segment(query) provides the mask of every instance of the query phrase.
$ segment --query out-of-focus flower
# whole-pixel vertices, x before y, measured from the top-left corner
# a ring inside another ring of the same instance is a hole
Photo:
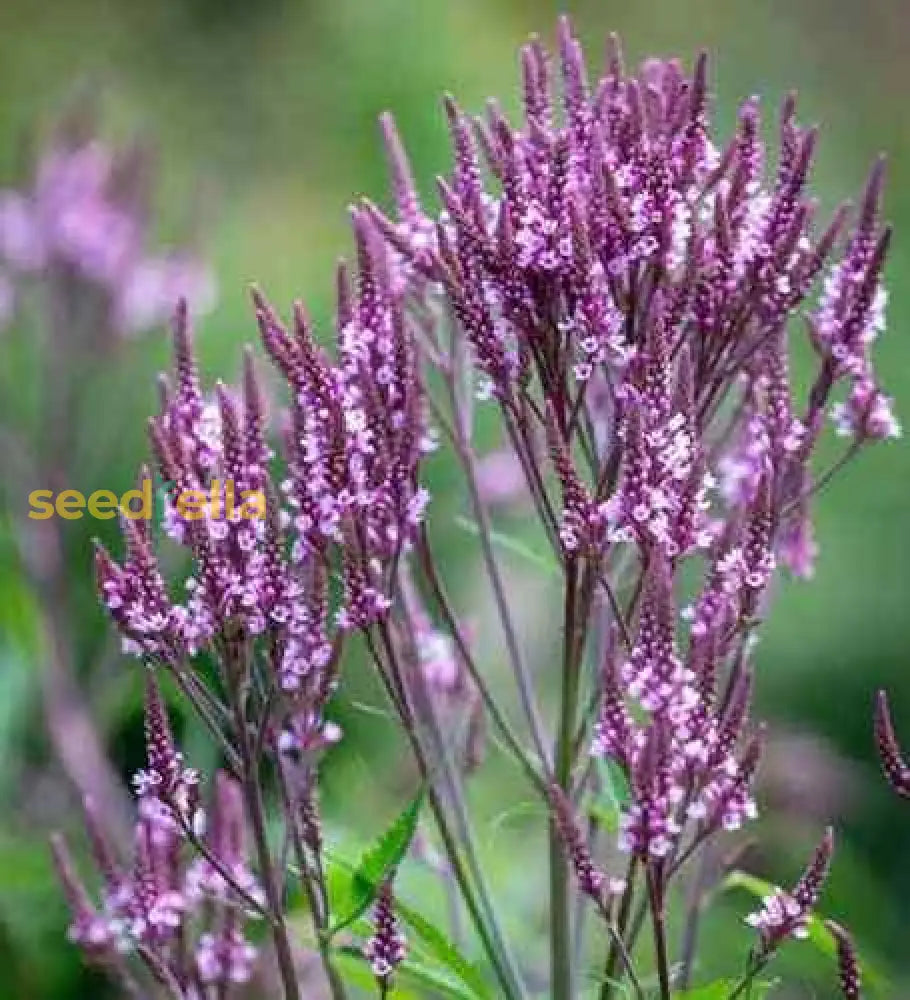
[[[0,332],[4,329],[11,320],[14,314],[15,308],[15,290],[14,285],[9,276],[0,271]]]
[[[479,492],[484,503],[493,508],[510,506],[527,501],[529,497],[525,477],[519,460],[514,451],[504,448],[489,453],[478,460],[476,472]]]
[[[200,259],[184,251],[164,255],[148,252],[148,212],[136,177],[145,167],[131,150],[115,150],[96,138],[78,142],[57,137],[39,160],[30,190],[0,190],[0,262],[7,272],[6,282],[41,280],[58,270],[102,292],[106,303],[107,321],[115,332],[127,336],[151,329],[166,320],[178,298],[185,298],[195,314],[208,311],[214,303],[216,289],[212,270]]]
[[[170,315],[174,303],[185,299],[194,313],[201,314],[211,311],[215,303],[217,288],[211,269],[199,260],[183,254],[175,254],[168,257],[147,257],[134,266],[120,288],[116,304],[116,323],[124,332],[135,333],[150,329],[164,321]]]

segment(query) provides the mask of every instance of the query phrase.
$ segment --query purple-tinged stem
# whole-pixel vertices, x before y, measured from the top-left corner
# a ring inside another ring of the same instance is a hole
[[[670,980],[666,938],[665,915],[665,904],[660,872],[657,865],[648,863],[646,870],[649,903],[654,936],[656,961],[661,1000],[670,1000]]]

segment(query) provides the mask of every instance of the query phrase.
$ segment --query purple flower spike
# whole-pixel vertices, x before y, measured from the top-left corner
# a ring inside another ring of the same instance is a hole
[[[70,910],[72,922],[68,931],[69,940],[81,948],[88,958],[101,962],[109,957],[115,946],[115,938],[109,922],[94,907],[83,884],[76,873],[68,847],[62,835],[54,834],[51,838],[51,847],[58,878],[63,888]]]
[[[379,890],[373,916],[374,932],[364,947],[364,955],[370,963],[374,976],[386,989],[395,971],[404,960],[407,954],[407,943],[394,912],[394,901],[391,877],[387,878],[382,884]]]
[[[833,850],[833,833],[830,827],[816,849],[808,866],[793,890],[789,893],[779,889],[764,900],[762,909],[748,916],[745,921],[758,930],[761,938],[763,953],[770,954],[787,938],[804,938],[808,935],[807,920],[817,902],[826,878]]]
[[[905,761],[894,730],[886,693],[882,690],[878,694],[876,703],[875,724],[875,734],[880,760],[886,777],[893,790],[899,795],[905,798],[910,798],[910,768]]]
[[[845,1000],[861,1000],[861,974],[858,960],[851,936],[842,926],[832,920],[826,920],[825,925],[830,934],[834,937],[837,951],[838,975],[842,993]]]
[[[580,830],[571,805],[566,795],[559,786],[553,785],[549,790],[551,807],[563,845],[573,868],[581,890],[599,906],[603,906],[605,889],[607,881],[603,873],[595,867],[587,845]]]
[[[179,834],[180,824],[192,827],[198,823],[198,776],[195,770],[185,767],[182,754],[177,750],[163,700],[153,671],[149,670],[146,677],[145,728],[147,766],[134,775],[133,784],[139,800],[140,814],[147,824],[150,833],[156,831],[161,841],[166,843]]]

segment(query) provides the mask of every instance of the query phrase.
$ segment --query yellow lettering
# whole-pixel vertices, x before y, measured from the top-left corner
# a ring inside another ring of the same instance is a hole
[[[99,490],[94,492],[89,496],[88,503],[88,510],[90,515],[97,519],[111,519],[115,517],[118,505],[116,494],[109,490]]]
[[[241,493],[242,504],[240,510],[240,517],[247,519],[264,519],[266,515],[266,498],[262,490],[248,490]]]
[[[190,489],[179,493],[176,502],[176,507],[179,514],[183,519],[192,521],[202,519],[205,514],[206,496],[203,490]]]
[[[150,478],[144,478],[140,489],[126,491],[121,498],[120,507],[125,517],[130,520],[147,519],[152,518],[152,483]],[[132,502],[137,497],[141,504],[137,510],[131,506]]]
[[[221,481],[217,478],[212,480],[210,492],[210,509],[209,513],[212,520],[218,520],[221,516]]]
[[[29,519],[46,520],[53,516],[54,510],[54,506],[52,500],[53,495],[51,490],[44,489],[32,491],[29,495],[28,500],[31,508],[28,514]]]
[[[85,507],[86,503],[85,497],[78,491],[73,489],[69,489],[60,492],[57,497],[56,502],[56,512],[61,518],[69,520],[80,519],[83,517],[82,511]]]

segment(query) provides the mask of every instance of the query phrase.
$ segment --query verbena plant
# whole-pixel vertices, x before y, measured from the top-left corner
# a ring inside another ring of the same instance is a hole
[[[175,318],[175,370],[149,428],[155,467],[165,486],[165,534],[188,551],[193,567],[180,592],[162,577],[150,524],[124,517],[125,555],[96,554],[100,597],[145,674],[148,766],[135,777],[138,811],[132,860],[119,858],[88,803],[89,838],[104,883],[98,903],[87,895],[59,838],[54,850],[74,915],[69,937],[136,994],[155,988],[174,998],[226,998],[263,967],[258,994],[300,998],[300,949],[287,914],[299,891],[306,901],[327,989],[338,1000],[361,979],[351,956],[359,940],[381,997],[407,977],[449,997],[669,996],[692,989],[700,917],[716,866],[691,863],[757,814],[751,791],[764,734],[750,719],[754,645],[778,570],[810,576],[814,552],[810,506],[834,473],[867,444],[900,433],[869,359],[884,318],[882,271],[891,232],[878,221],[883,164],[876,164],[857,207],[820,226],[807,188],[817,133],[798,124],[792,97],[782,105],[774,167],[767,167],[758,100],[744,102],[726,145],[712,140],[704,56],[688,76],[677,61],[650,60],[630,75],[611,39],[604,77],[590,84],[578,40],[561,21],[557,70],[536,39],[522,50],[524,121],[513,127],[495,102],[475,121],[445,98],[455,162],[438,187],[442,212],[424,210],[391,117],[382,118],[398,213],[393,220],[365,201],[352,210],[357,266],[338,269],[337,350],[324,351],[301,304],[287,325],[258,291],[253,297],[263,348],[290,390],[281,433],[286,471],[275,477],[258,374],[247,353],[242,388],[202,391],[184,307]],[[421,780],[413,801],[356,864],[342,862],[323,839],[317,793],[320,761],[338,733],[323,715],[338,686],[340,661],[355,635],[361,637],[399,721]],[[531,983],[518,943],[508,941],[475,844],[464,779],[479,763],[474,736],[487,723],[549,815],[549,986]],[[550,726],[513,593],[500,568],[502,536],[493,526],[475,450],[475,407],[495,411],[525,495],[550,549],[562,619],[555,725]],[[472,525],[517,694],[518,720],[501,705],[447,588],[420,462],[438,442],[456,459],[470,503]],[[732,1000],[766,989],[765,972],[786,940],[811,935],[829,940],[846,998],[859,996],[859,968],[847,931],[814,915],[834,847],[828,830],[792,890],[762,889],[751,948],[725,979],[688,994]],[[422,813],[432,820],[481,958],[475,965],[419,910],[396,899],[393,883]],[[173,681],[221,751],[221,771],[200,778],[175,748],[159,684]],[[186,509],[179,497],[217,482],[267,497],[265,518]],[[592,791],[608,777],[619,806],[617,837],[587,807]],[[804,392],[790,378],[791,341],[805,337],[816,363]],[[812,460],[829,421],[846,440],[843,456],[827,469]],[[888,724],[880,721],[890,777],[902,789],[909,784]],[[583,967],[576,944],[584,916],[590,948],[600,950],[598,972]],[[684,934],[671,940],[666,915],[678,895]],[[273,945],[262,955],[247,927],[259,920]]]

